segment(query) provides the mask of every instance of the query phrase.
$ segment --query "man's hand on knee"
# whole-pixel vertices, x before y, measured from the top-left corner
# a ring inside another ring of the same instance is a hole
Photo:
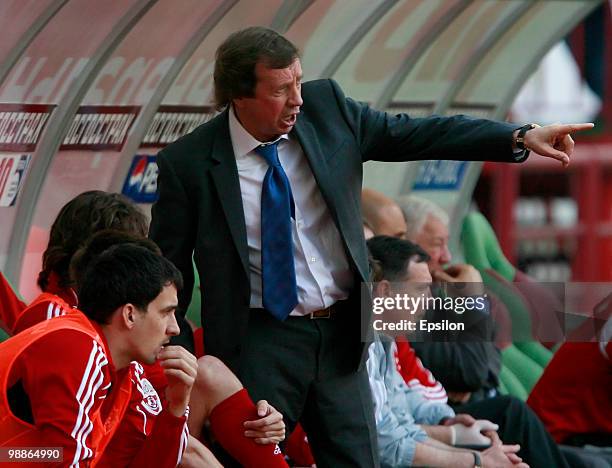
[[[281,442],[285,437],[285,426],[282,414],[265,400],[261,400],[257,402],[257,413],[260,419],[252,421],[246,421],[243,426],[247,429],[244,433],[246,437],[253,438],[256,443],[261,444],[275,444]]]

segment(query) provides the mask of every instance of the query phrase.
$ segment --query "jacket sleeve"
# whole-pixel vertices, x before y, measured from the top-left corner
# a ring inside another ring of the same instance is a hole
[[[44,337],[32,345],[21,357],[23,387],[30,400],[33,418],[40,432],[42,445],[48,447],[63,447],[63,459],[62,466],[88,466],[96,454],[97,435],[92,432],[92,422],[108,393],[111,383],[108,371],[108,360],[104,351],[97,342],[87,335],[73,330],[62,330]]]
[[[381,466],[406,467],[411,466],[416,448],[417,443],[427,440],[427,435],[414,421],[405,407],[400,413],[395,413],[389,400],[388,391],[385,381],[385,374],[387,366],[383,348],[380,342],[375,342],[370,345],[367,367],[370,385],[373,397],[376,426]]]
[[[173,415],[165,409],[156,417],[152,431],[147,436],[144,443],[137,454],[132,461],[129,466],[136,468],[147,466],[155,466],[160,468],[173,467],[177,466],[181,462],[183,454],[187,446],[187,442],[189,434],[187,427],[187,416],[177,417]]]
[[[446,117],[436,115],[424,118],[412,118],[405,114],[394,115],[373,109],[367,105],[345,97],[341,89],[333,80],[328,80],[347,123],[352,130],[360,146],[363,161],[374,160],[395,162],[417,160],[455,160],[513,162],[522,162],[529,155],[525,152],[514,153],[512,149],[512,134],[520,125],[484,119],[477,119],[462,115]]]
[[[26,304],[19,298],[12,287],[2,273],[0,271],[0,327],[8,334],[13,334],[14,323],[21,312],[26,308]]]
[[[137,362],[132,362],[129,371],[129,377],[132,383],[132,390],[128,407],[122,417],[120,424],[106,448],[103,457],[98,466],[103,467],[130,467],[153,466],[163,468],[175,467],[179,463],[186,447],[188,432],[186,422],[188,413],[178,418],[166,410],[166,404],[163,394],[166,383],[163,378],[163,371],[159,364],[144,366]]]
[[[192,259],[195,241],[195,227],[193,223],[197,218],[192,203],[180,178],[164,151],[160,151],[157,157],[157,164],[159,169],[158,180],[158,200],[152,208],[152,217],[149,235],[151,239],[157,243],[163,253],[182,273],[184,285],[179,294],[179,312],[184,316],[191,300],[194,281],[193,264]]]

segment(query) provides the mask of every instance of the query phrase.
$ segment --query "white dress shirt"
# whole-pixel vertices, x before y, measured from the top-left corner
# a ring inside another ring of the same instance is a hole
[[[354,280],[340,236],[318,187],[306,157],[299,143],[295,138],[286,134],[281,136],[278,146],[278,157],[289,179],[295,204],[295,220],[291,219],[298,302],[291,315],[304,315],[327,307],[339,300],[347,298]],[[261,231],[261,195],[263,180],[269,166],[263,157],[253,151],[262,144],[245,130],[236,117],[232,108],[229,113],[230,136],[237,165],[246,226],[249,257],[251,291],[250,308],[262,308]]]

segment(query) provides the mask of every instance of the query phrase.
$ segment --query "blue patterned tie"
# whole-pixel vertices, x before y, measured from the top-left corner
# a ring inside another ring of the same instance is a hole
[[[279,320],[284,320],[297,305],[297,292],[292,239],[291,217],[295,218],[294,203],[289,181],[279,161],[277,149],[279,141],[258,147],[254,150],[265,159],[269,166],[263,181],[261,200],[261,249],[262,271],[262,298],[264,308]]]

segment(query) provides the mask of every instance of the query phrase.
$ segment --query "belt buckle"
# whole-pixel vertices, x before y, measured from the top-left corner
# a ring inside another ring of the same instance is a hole
[[[312,312],[310,315],[310,319],[329,319],[331,316],[331,306],[317,311]]]

